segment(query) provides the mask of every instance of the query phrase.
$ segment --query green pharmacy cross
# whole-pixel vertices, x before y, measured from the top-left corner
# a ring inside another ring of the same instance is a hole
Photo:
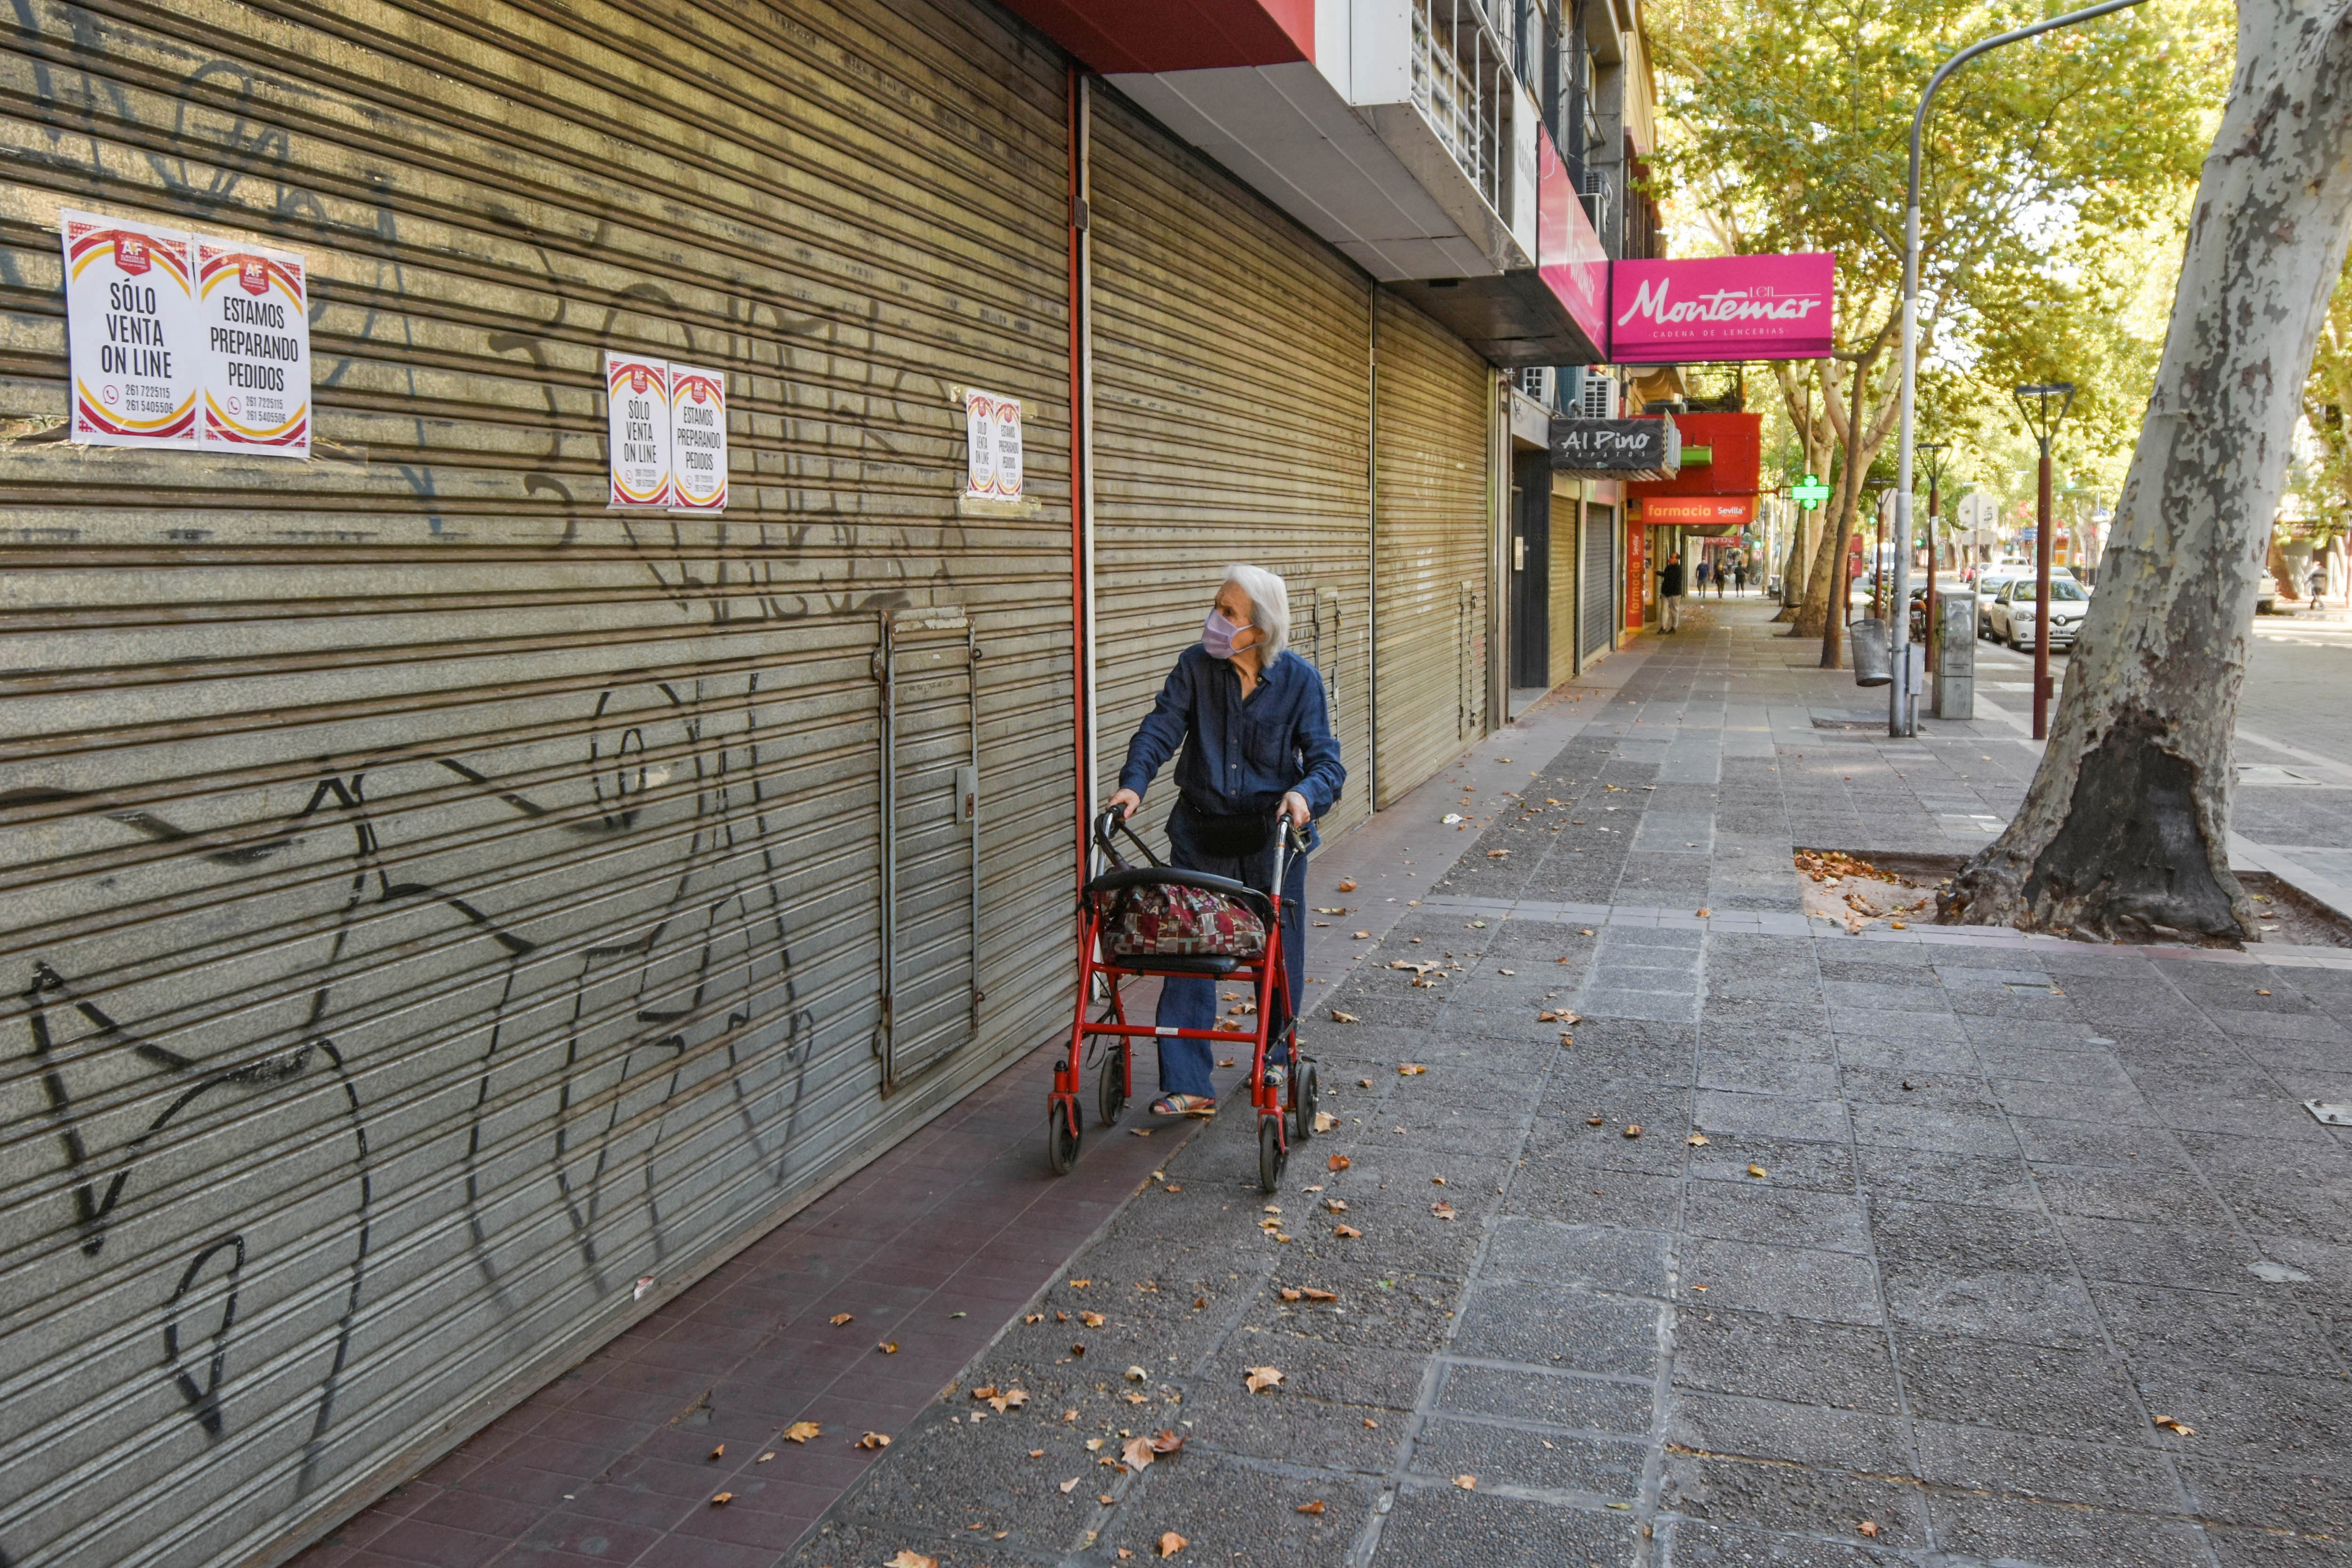
[[[1800,484],[1791,487],[1789,493],[1808,510],[1816,510],[1831,496],[1831,489],[1814,475],[1807,473]]]

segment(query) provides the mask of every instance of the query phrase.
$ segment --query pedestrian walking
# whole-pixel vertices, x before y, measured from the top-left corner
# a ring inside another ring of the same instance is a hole
[[[1747,590],[1748,569],[1744,557],[1736,561],[1733,568],[1735,590],[1735,596],[1744,596]]]
[[[1706,595],[1710,574],[1709,563],[1703,555],[1694,567],[1696,595],[1703,598]]]
[[[1278,805],[1294,826],[1306,828],[1310,853],[1320,842],[1312,825],[1339,799],[1346,776],[1321,676],[1314,666],[1286,647],[1290,614],[1284,579],[1256,566],[1231,565],[1196,643],[1181,654],[1152,708],[1133,736],[1109,806],[1131,817],[1159,769],[1181,748],[1174,771],[1178,797],[1166,824],[1172,865],[1232,879],[1270,893],[1276,843],[1273,823]],[[1158,1042],[1160,1096],[1149,1109],[1156,1115],[1209,1115],[1215,1110],[1213,1043],[1162,1035]],[[1216,983],[1208,977],[1165,978],[1154,1022],[1161,1027],[1209,1030],[1218,1016]],[[1271,1021],[1276,1034],[1298,1005],[1303,980],[1305,920],[1282,921],[1288,1015]],[[1306,854],[1290,858],[1280,894],[1290,909],[1304,912]],[[1268,1070],[1277,1088],[1286,1080],[1287,1053]]]
[[[1672,634],[1678,629],[1680,612],[1680,600],[1684,593],[1684,571],[1680,555],[1676,552],[1657,572],[1660,600],[1660,629],[1662,634]]]
[[[1718,557],[1715,562],[1709,575],[1715,590],[1715,596],[1719,599],[1724,596],[1724,588],[1727,567],[1722,558]]]

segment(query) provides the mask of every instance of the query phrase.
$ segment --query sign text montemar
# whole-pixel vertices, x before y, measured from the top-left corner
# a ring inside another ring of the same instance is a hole
[[[1822,358],[1832,352],[1835,264],[1828,252],[1623,261],[1612,265],[1611,357],[1619,363],[1639,363]]]

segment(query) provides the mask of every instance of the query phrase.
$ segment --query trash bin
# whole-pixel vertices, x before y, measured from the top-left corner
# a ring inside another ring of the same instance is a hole
[[[1848,628],[1852,663],[1856,685],[1863,687],[1885,686],[1891,683],[1891,658],[1888,624],[1876,616],[1850,622]]]

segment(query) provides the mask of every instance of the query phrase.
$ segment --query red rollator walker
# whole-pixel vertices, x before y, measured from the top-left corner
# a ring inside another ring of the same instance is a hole
[[[1097,1104],[1103,1124],[1116,1124],[1132,1094],[1132,1039],[1164,1036],[1250,1045],[1253,1053],[1247,1082],[1258,1119],[1259,1179],[1265,1193],[1276,1192],[1291,1144],[1312,1137],[1318,1089],[1315,1065],[1297,1051],[1297,1020],[1289,1005],[1282,934],[1285,923],[1302,917],[1280,898],[1231,879],[1163,865],[1115,810],[1103,812],[1094,823],[1090,879],[1082,889],[1077,1005],[1066,1060],[1056,1063],[1049,1105],[1048,1153],[1054,1173],[1066,1173],[1076,1162],[1081,1140],[1079,1096],[1083,1067],[1097,1063]],[[1254,1029],[1183,1029],[1128,1022],[1120,991],[1125,980],[1150,976],[1196,977],[1249,984],[1256,998]],[[1291,855],[1305,853],[1306,842],[1277,811],[1271,886],[1281,889]],[[1290,1058],[1286,1095],[1267,1081],[1269,1054],[1279,1046]],[[1130,867],[1115,849],[1114,835],[1124,833],[1149,864]],[[1086,1015],[1093,1002],[1102,1006],[1093,1022]]]

